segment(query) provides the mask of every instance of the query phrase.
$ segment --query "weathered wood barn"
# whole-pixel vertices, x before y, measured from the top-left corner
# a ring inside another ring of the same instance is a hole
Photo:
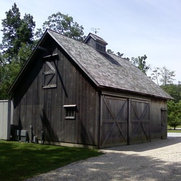
[[[38,44],[36,48],[10,89],[10,93],[14,104],[14,112],[13,123],[16,128],[20,130],[26,130],[31,140],[33,135],[39,140],[43,139],[47,142],[71,143],[95,146],[99,148],[103,147],[149,141],[155,138],[167,138],[167,110],[166,101],[172,98],[127,60],[121,58],[115,55],[106,53],[106,43],[102,38],[90,33],[83,43],[66,37],[51,30],[47,30]]]

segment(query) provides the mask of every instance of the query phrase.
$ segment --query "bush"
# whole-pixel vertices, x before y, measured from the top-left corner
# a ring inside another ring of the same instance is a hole
[[[181,101],[180,101],[177,103],[174,102],[174,101],[170,101],[167,103],[168,109],[168,125],[174,128],[174,131],[176,127],[181,124]]]

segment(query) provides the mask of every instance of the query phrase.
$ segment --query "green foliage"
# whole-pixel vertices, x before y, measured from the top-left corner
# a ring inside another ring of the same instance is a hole
[[[174,84],[171,84],[167,85],[161,86],[161,88],[171,95],[174,99],[174,101],[169,101],[167,102],[168,110],[168,125],[174,128],[174,131],[177,126],[181,125],[181,85],[177,84],[179,85]]]
[[[12,63],[6,64],[0,67],[0,99],[7,99],[9,98],[8,91],[15,78],[20,70],[21,66],[20,62],[15,61],[10,62]]]
[[[0,99],[7,99],[8,97],[8,90],[10,86],[20,70],[20,69],[30,55],[35,45],[34,41],[33,40],[33,31],[35,26],[35,22],[33,21],[33,17],[29,14],[25,14],[22,20],[21,18],[19,9],[15,3],[14,3],[12,7],[13,8],[6,12],[6,18],[2,20],[2,24],[3,30],[2,28],[3,35],[1,47],[2,53],[1,51],[0,58]]]
[[[83,41],[84,37],[83,26],[81,26],[76,22],[74,22],[73,17],[72,17],[68,15],[63,14],[59,12],[57,13],[52,15],[48,17],[48,20],[43,23],[43,31],[40,28],[36,33],[36,37],[39,38],[42,36],[42,32],[45,31],[46,29],[50,29],[60,33],[66,36],[74,39],[79,41]]]
[[[18,9],[16,4],[14,4],[11,9],[7,12],[6,13],[6,17],[2,22],[3,29],[2,30],[3,34],[2,47],[5,53],[9,55],[9,58],[11,58],[12,58],[18,47],[17,38],[17,31],[20,26],[21,26],[21,22],[19,9]],[[10,61],[9,59],[8,60]]]
[[[177,84],[179,85],[174,84],[171,84],[167,85],[161,86],[161,88],[171,95],[174,99],[174,101],[169,101],[167,102],[168,110],[168,125],[174,128],[174,131],[177,126],[181,125],[181,85]]]
[[[19,181],[24,180],[30,177],[61,167],[73,162],[95,156],[101,155],[102,153],[95,151],[97,150],[92,150],[84,148],[74,148],[57,146],[49,145],[44,145],[25,143],[0,141],[0,180],[7,181],[5,180],[12,181]]]
[[[179,129],[174,129],[176,130],[170,129],[168,129],[167,132],[170,133],[181,133],[181,130]]]
[[[169,85],[162,86],[160,87],[164,90],[174,98],[174,102],[179,102],[181,99],[181,84],[176,85],[178,84],[167,84]]]
[[[167,103],[168,109],[168,122],[169,126],[173,127],[174,129],[179,125],[181,124],[181,101],[180,101],[177,103],[173,102],[175,101],[170,101]]]
[[[10,10],[6,12],[6,18],[2,20],[2,25],[3,29],[2,30],[3,34],[2,43],[3,54],[5,59],[7,63],[11,62],[13,58],[17,57],[20,47],[21,49],[22,43],[27,44],[32,44],[33,42],[33,32],[35,25],[35,21],[34,23],[33,18],[31,15],[27,14],[24,15],[23,19],[21,19],[19,8],[17,6],[15,2],[14,4]]]
[[[17,60],[20,64],[22,68],[23,65],[27,60],[30,56],[32,52],[35,47],[37,42],[35,40],[33,44],[22,43],[21,46],[21,48],[19,49],[17,57]]]
[[[133,64],[137,67],[145,74],[146,74],[146,73],[149,69],[150,68],[146,63],[147,56],[145,55],[143,56],[139,56],[136,58],[132,57],[131,60]]]
[[[9,89],[16,77],[23,65],[32,52],[33,45],[25,44],[24,42],[18,52],[18,55],[14,58],[11,59],[11,62],[7,63],[6,64],[5,58],[4,58],[6,54],[3,56],[1,56],[1,60],[2,62],[0,65],[0,99],[7,99],[9,98],[8,91]]]

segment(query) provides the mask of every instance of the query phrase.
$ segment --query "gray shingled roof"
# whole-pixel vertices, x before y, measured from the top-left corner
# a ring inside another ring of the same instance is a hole
[[[66,52],[94,82],[95,82],[97,86],[104,87],[109,87],[118,89],[125,90],[148,95],[159,97],[167,99],[171,99],[171,96],[165,92],[149,78],[130,62],[115,55],[109,54],[101,54],[91,47],[85,44],[72,39],[66,37],[55,32],[48,30],[48,32],[51,36]]]

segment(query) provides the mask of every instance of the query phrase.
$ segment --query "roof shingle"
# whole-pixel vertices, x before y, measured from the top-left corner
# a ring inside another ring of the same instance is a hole
[[[72,39],[66,37],[55,32],[47,30],[48,32],[57,42],[70,56],[85,72],[98,86],[105,87],[109,87],[124,90],[130,91],[143,94],[154,96],[166,99],[171,99],[171,96],[164,91],[149,78],[130,62],[115,55],[111,54],[101,54],[91,47],[85,44]]]

